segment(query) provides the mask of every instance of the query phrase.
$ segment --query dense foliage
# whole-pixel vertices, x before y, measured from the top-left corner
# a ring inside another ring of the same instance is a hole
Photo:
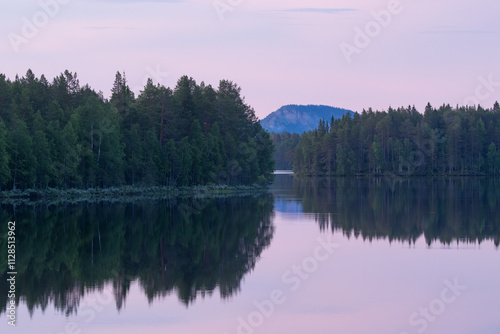
[[[66,71],[49,83],[45,76],[38,78],[29,69],[25,76],[12,81],[0,74],[0,188],[15,189],[58,187],[63,188],[87,188],[123,185],[156,185],[177,186],[207,184],[242,184],[265,183],[271,180],[274,167],[272,159],[272,141],[259,124],[252,108],[245,104],[238,86],[231,81],[221,80],[217,90],[203,83],[199,84],[187,76],[180,77],[174,90],[148,82],[137,98],[129,88],[124,74],[117,72],[109,101],[88,86],[81,87],[76,74]]]
[[[296,133],[282,132],[284,133],[275,133],[271,132],[270,134],[275,148],[274,155],[273,157],[276,165],[276,169],[281,170],[293,170],[294,153],[295,149],[299,143],[300,139],[300,135]]]
[[[437,109],[428,104],[423,114],[418,112],[414,107],[392,109],[382,112],[374,112],[370,109],[354,116],[346,115],[341,119],[326,121],[321,121],[317,129],[303,134],[294,153],[294,171],[299,174],[318,175],[392,174],[409,175],[438,175],[443,174],[476,175],[500,175],[500,106],[496,102],[492,109],[484,109],[480,106],[474,107],[461,107],[453,108],[446,104]]]

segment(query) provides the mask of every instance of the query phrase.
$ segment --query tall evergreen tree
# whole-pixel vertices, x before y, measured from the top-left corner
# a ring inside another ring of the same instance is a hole
[[[15,115],[10,124],[10,141],[9,145],[10,167],[12,178],[12,188],[15,189],[19,188],[24,189],[29,188],[34,186],[35,176],[35,170],[36,160],[33,151],[33,144],[26,123]]]
[[[5,125],[0,118],[0,188],[6,185],[9,180],[10,182],[11,176],[11,172],[9,166],[10,158],[8,154],[7,147],[8,134]]]
[[[50,158],[50,149],[48,140],[45,133],[46,125],[39,111],[35,116],[33,128],[34,133],[33,138],[33,151],[36,164],[34,167],[35,173],[35,184],[37,188],[46,188],[49,184],[56,176],[54,173],[52,162]]]

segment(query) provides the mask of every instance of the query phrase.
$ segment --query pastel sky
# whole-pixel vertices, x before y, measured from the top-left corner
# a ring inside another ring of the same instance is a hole
[[[23,76],[30,67],[38,77],[44,73],[49,80],[66,69],[77,72],[81,83],[85,83],[109,96],[116,71],[125,71],[130,86],[137,94],[149,76],[165,86],[174,87],[179,77],[185,74],[216,87],[220,79],[230,79],[242,87],[242,93],[261,119],[284,104],[324,104],[360,111],[364,108],[384,109],[401,106],[414,105],[421,111],[427,102],[437,106],[447,102],[454,105],[476,101],[488,107],[500,98],[500,68],[499,21],[500,4],[499,0],[400,0],[398,5],[391,0],[155,0],[24,0],[20,1],[3,1],[0,13],[0,38],[1,72],[12,78],[17,74]],[[373,13],[397,8],[383,25],[376,23]],[[358,49],[347,58],[340,47],[348,44]],[[367,28],[369,41],[356,35]],[[38,25],[37,32],[26,27],[31,24]]]

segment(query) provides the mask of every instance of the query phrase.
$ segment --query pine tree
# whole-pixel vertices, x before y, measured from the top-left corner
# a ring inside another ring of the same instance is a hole
[[[143,143],[140,136],[139,124],[133,124],[130,129],[126,130],[124,135],[125,141],[125,146],[124,150],[125,156],[125,177],[126,183],[134,185],[141,181],[142,179],[144,168],[144,156]]]
[[[487,159],[488,173],[491,175],[497,175],[500,169],[499,162],[500,158],[500,154],[497,150],[495,143],[490,143],[487,154]]]
[[[123,118],[127,116],[130,111],[132,103],[134,102],[134,94],[130,89],[128,85],[125,73],[122,74],[118,71],[115,76],[115,80],[113,84],[112,91],[111,89],[112,94],[110,102],[117,109],[119,116]]]
[[[0,118],[0,187],[5,186],[11,179],[11,173],[9,167],[10,158],[7,152],[7,131],[5,125]]]
[[[82,156],[82,147],[78,140],[77,130],[79,121],[77,114],[73,114],[69,122],[63,129],[61,139],[62,159],[59,171],[59,176],[62,180],[63,184],[65,188],[72,187],[79,188],[81,184],[82,175],[78,173],[78,169]]]
[[[218,123],[214,123],[210,130],[208,134],[207,141],[207,146],[203,153],[203,158],[205,169],[205,173],[207,177],[207,183],[214,183],[217,181],[217,177],[220,171],[223,170],[224,152],[224,148],[222,138],[219,129]]]
[[[197,184],[202,184],[205,180],[201,177],[203,176],[203,172],[206,168],[203,159],[203,154],[206,149],[206,144],[204,136],[200,125],[197,119],[191,124],[190,137],[191,156],[192,162],[192,168],[191,183],[196,185]]]
[[[10,167],[12,178],[12,188],[15,189],[19,188],[24,189],[29,188],[34,186],[35,176],[35,169],[36,161],[33,152],[33,145],[31,137],[30,137],[26,123],[22,120],[15,116],[10,125],[10,138],[9,151],[8,153],[11,158],[10,161]]]
[[[39,111],[35,116],[33,129],[34,133],[33,138],[33,147],[34,157],[36,161],[35,172],[35,183],[38,188],[46,188],[55,177],[52,163],[50,155],[50,149],[48,140],[45,133],[46,125]]]
[[[179,175],[177,179],[178,185],[183,186],[187,186],[191,184],[192,178],[193,159],[191,150],[191,146],[189,142],[189,137],[184,137],[179,143],[177,149],[177,154],[176,154],[180,164],[180,168],[178,170]]]

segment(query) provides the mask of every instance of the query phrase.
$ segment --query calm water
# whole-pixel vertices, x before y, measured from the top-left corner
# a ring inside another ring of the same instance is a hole
[[[9,220],[17,221],[17,328],[8,327],[5,311],[8,287],[5,273],[0,283],[1,333],[221,333],[350,333],[496,333],[500,333],[500,180],[484,178],[420,179],[405,180],[392,178],[366,179],[343,178],[300,179],[290,175],[277,175],[270,194],[216,199],[183,199],[155,202],[80,204],[61,206],[2,206],[0,217],[3,236]],[[0,258],[1,269],[6,268],[6,255]],[[0,249],[6,249],[6,239],[1,238]]]

